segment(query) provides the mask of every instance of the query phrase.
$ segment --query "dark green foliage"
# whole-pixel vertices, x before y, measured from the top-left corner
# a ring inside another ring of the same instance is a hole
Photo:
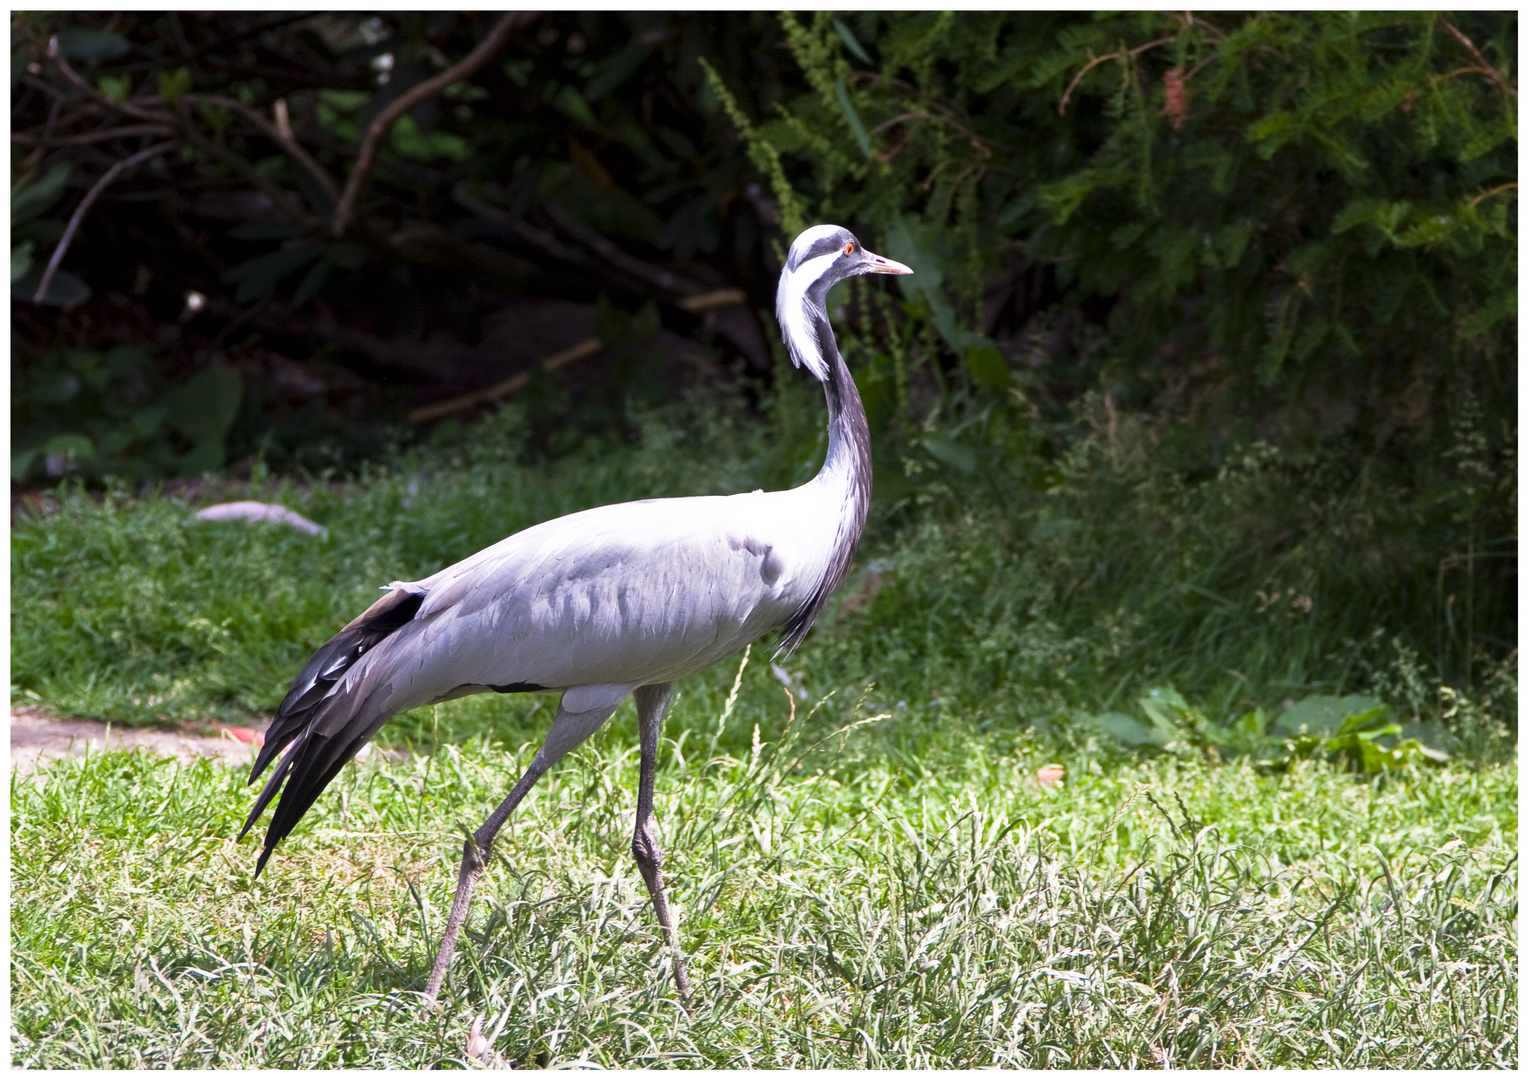
[[[1313,481],[1266,448],[1191,486],[1153,456],[1141,425],[1081,434],[1059,470],[1006,411],[1007,429],[921,433],[881,455],[882,508],[873,516],[855,573],[779,676],[813,697],[856,695],[873,681],[872,707],[918,729],[962,717],[998,739],[1035,728],[1062,746],[1090,736],[1101,713],[1141,714],[1129,704],[1167,686],[1193,707],[1169,724],[1185,729],[1184,749],[1265,758],[1279,750],[1285,701],[1368,692],[1391,707],[1398,723],[1427,723],[1426,743],[1477,761],[1511,754],[1516,668],[1482,650],[1471,681],[1433,662],[1423,634],[1427,595],[1412,620],[1385,589],[1386,563],[1338,558],[1342,543],[1378,544],[1316,499],[1272,553],[1262,536],[1269,508],[1287,505]],[[721,409],[704,397],[630,415],[642,435],[637,448],[590,443],[546,464],[522,462],[529,427],[521,409],[506,410],[462,439],[411,455],[351,486],[293,488],[266,480],[227,496],[285,503],[329,528],[321,539],[277,525],[195,522],[183,498],[130,500],[118,491],[98,505],[77,489],[60,492],[61,512],[17,521],[12,548],[13,603],[12,685],[63,713],[148,723],[157,717],[240,719],[272,709],[303,659],[373,598],[381,582],[422,577],[530,524],[588,506],[644,497],[787,487],[810,476],[821,458],[821,397],[805,380],[781,379],[768,426],[749,425],[741,402]],[[462,735],[507,713],[534,730],[538,697],[499,704],[490,696],[463,705]],[[382,736],[395,742],[428,739],[433,716],[426,710],[392,722]],[[962,483],[993,496],[980,510],[956,490]],[[716,672],[694,679],[693,693],[727,679]],[[898,471],[913,479],[895,496]],[[1178,734],[1146,741],[1164,749]]]
[[[757,109],[778,98],[787,57],[774,47],[777,23],[768,15],[556,12],[530,18],[488,64],[404,114],[382,142],[349,229],[334,235],[335,195],[356,172],[359,140],[374,117],[401,93],[468,55],[499,17],[492,13],[30,13],[12,23],[12,127],[21,135],[12,186],[12,274],[19,383],[43,382],[63,350],[157,340],[145,373],[156,390],[271,349],[299,363],[347,364],[379,387],[345,416],[317,406],[285,416],[267,387],[255,386],[218,453],[170,462],[141,438],[129,446],[78,423],[77,403],[30,398],[17,426],[17,480],[164,477],[258,455],[277,468],[326,465],[314,444],[344,439],[338,462],[352,472],[379,444],[398,441],[388,426],[414,405],[498,381],[477,371],[449,370],[422,342],[444,338],[470,348],[508,297],[594,302],[601,294],[624,312],[649,311],[669,332],[697,339],[690,353],[765,368],[769,358],[752,324],[740,342],[673,305],[681,295],[734,283],[766,296],[776,269],[764,238],[772,223],[768,195],[751,195],[731,124],[708,92],[699,60],[707,57],[763,89],[745,105]],[[120,173],[83,216],[44,304],[31,302],[44,268],[91,188],[131,155],[143,150],[144,112],[171,125],[171,150]],[[546,424],[607,431],[618,419],[608,410],[544,398]],[[665,388],[637,364],[614,381],[649,397]],[[41,452],[45,441],[70,434],[73,457]],[[78,83],[47,52],[54,35]],[[136,409],[153,403],[127,389]],[[276,137],[286,123],[294,143]]]
[[[782,15],[790,46],[812,88],[749,127],[750,139],[791,166],[782,176],[813,218],[846,219],[874,232],[894,223],[935,238],[926,252],[968,312],[981,274],[1001,266],[1010,248],[1054,268],[1063,286],[1113,302],[1114,343],[1140,382],[1206,362],[1253,388],[1277,384],[1292,399],[1355,394],[1383,413],[1378,397],[1416,377],[1455,377],[1445,388],[1498,392],[1515,309],[1515,18],[1509,15],[1460,18],[1426,14],[1337,13],[1233,15],[1217,20],[1162,14],[1087,17],[1006,13],[861,15],[857,41],[872,43],[880,60],[855,71],[844,22],[819,12],[808,26]]]
[[[30,364],[12,367],[12,481],[22,481],[39,470],[57,476],[69,471],[98,481],[111,477],[144,480],[165,476],[195,476],[218,468],[225,461],[227,436],[240,412],[244,388],[239,372],[227,367],[206,367],[179,385],[166,388],[152,366],[150,349],[123,343],[103,352],[91,349],[70,349],[44,353]]]
[[[1449,755],[1407,734],[1386,702],[1367,695],[1312,695],[1289,705],[1274,721],[1260,708],[1223,723],[1216,723],[1170,687],[1152,689],[1136,703],[1145,723],[1129,714],[1109,712],[1091,718],[1084,726],[1136,751],[1159,751],[1191,760],[1204,756],[1254,755],[1261,769],[1282,771],[1310,758],[1324,758],[1360,773],[1377,773],[1447,763]]]
[[[867,324],[860,381],[891,456],[932,459],[933,475],[891,479],[891,493],[944,501],[954,516],[975,504],[1024,505],[1026,493],[1047,492],[1027,513],[1117,533],[1083,550],[1110,552],[1107,566],[1074,575],[1110,604],[1081,621],[1098,629],[1107,610],[1156,623],[1129,595],[1135,558],[1181,562],[1182,593],[1156,593],[1153,601],[1201,609],[1202,623],[1151,648],[1210,641],[1235,670],[1237,613],[1326,598],[1318,618],[1343,622],[1355,642],[1386,626],[1424,650],[1437,669],[1469,681],[1484,655],[1501,657],[1515,645],[1516,227],[1515,16],[1353,13],[1080,16],[992,13],[781,17],[809,90],[743,126],[754,156],[803,220],[838,219],[884,239],[889,254],[915,265],[902,313]],[[907,370],[924,367],[946,401],[939,424],[908,415]],[[1069,501],[1052,479],[1081,467],[1094,473],[1082,512],[1048,514]],[[1069,401],[1093,386],[1102,394],[1081,412],[1103,441],[1081,442]],[[1056,465],[1036,473],[1022,452],[1040,438]],[[1046,543],[1046,535],[1004,525],[1006,544]],[[1297,683],[1314,657],[1288,656]],[[1017,395],[991,397],[1013,379]]]

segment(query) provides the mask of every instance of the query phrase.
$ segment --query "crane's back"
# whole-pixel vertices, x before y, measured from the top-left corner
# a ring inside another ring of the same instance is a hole
[[[790,491],[641,501],[590,509],[529,528],[423,580],[389,586],[423,597],[416,615],[352,674],[409,657],[406,685],[396,687],[402,709],[452,695],[461,687],[529,686],[557,689],[581,685],[670,681],[702,669],[786,622],[821,586],[835,522],[827,504],[834,494],[813,483]]]

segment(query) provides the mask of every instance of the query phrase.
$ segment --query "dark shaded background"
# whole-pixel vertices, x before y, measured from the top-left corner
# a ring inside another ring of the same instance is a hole
[[[411,407],[492,384],[600,331],[615,342],[643,330],[643,347],[605,355],[541,391],[593,414],[632,391],[655,397],[696,372],[714,378],[732,363],[767,372],[771,357],[754,309],[771,307],[773,258],[764,241],[771,201],[751,179],[726,119],[696,107],[702,52],[780,92],[778,38],[768,17],[544,16],[526,20],[471,80],[418,103],[384,144],[354,221],[339,238],[332,233],[333,199],[359,132],[400,93],[470,53],[500,17],[493,14],[307,16],[147,14],[16,18],[12,81],[17,176],[69,167],[50,216],[21,226],[42,249],[14,293],[20,384],[15,442],[20,449],[67,433],[47,405],[89,408],[88,391],[110,384],[142,403],[209,366],[237,370],[245,390],[223,457],[238,463],[260,446],[273,466],[349,464],[382,448]],[[47,305],[30,303],[45,255],[82,196],[113,165],[164,136],[178,148],[120,175],[84,220]],[[129,474],[192,472],[221,463],[204,454],[183,461],[196,438],[168,423],[169,453],[133,443],[95,453]],[[28,368],[48,349],[147,346],[101,373],[63,368],[63,385],[27,385]],[[278,107],[330,181],[328,192],[265,131]],[[741,301],[691,313],[674,302],[723,287],[745,288]],[[57,476],[40,454],[15,479]],[[46,55],[53,34],[79,84]],[[589,110],[616,114],[601,124]]]

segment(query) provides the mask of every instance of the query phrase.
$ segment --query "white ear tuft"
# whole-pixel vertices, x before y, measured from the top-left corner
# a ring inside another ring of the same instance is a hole
[[[807,295],[807,290],[838,257],[837,251],[805,261],[793,271],[788,267],[782,273],[777,290],[777,316],[785,343],[796,366],[804,368],[820,381],[828,380],[828,368],[821,352],[813,317],[826,318],[826,313],[818,308]]]
[[[822,382],[828,378],[827,366],[822,356],[812,318],[813,314],[805,290],[811,279],[787,269],[782,273],[777,292],[777,305],[776,312],[783,338],[795,366],[804,368]]]

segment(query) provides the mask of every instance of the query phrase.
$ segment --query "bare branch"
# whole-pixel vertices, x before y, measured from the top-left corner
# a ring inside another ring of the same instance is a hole
[[[116,163],[101,177],[86,195],[74,212],[41,278],[33,297],[33,303],[42,303],[60,264],[86,214],[108,186],[127,170],[157,155],[174,148],[176,141],[170,140],[158,144]]]
[[[926,114],[919,112],[906,112],[879,124],[867,133],[871,135],[877,134],[891,126],[910,119],[928,119]]]
[[[1108,53],[1090,60],[1074,77],[1068,86],[1058,107],[1058,114],[1063,115],[1071,95],[1083,77],[1094,67],[1112,59],[1123,60],[1164,44],[1173,42],[1175,37],[1162,37],[1131,49]]]
[[[44,137],[23,133],[12,133],[11,142],[32,146],[55,147],[86,144],[142,136],[162,136],[176,134],[176,129],[166,124],[141,124],[102,129],[71,136]]]
[[[19,81],[23,84],[47,94],[57,99],[67,99],[67,94],[61,89],[42,79],[30,74],[22,74]]]
[[[890,85],[927,104],[927,111],[907,113],[877,126],[869,134],[874,134],[893,124],[909,118],[918,118],[937,121],[952,127],[970,140],[973,147],[984,157],[990,156],[993,147],[1005,150],[1015,149],[1011,145],[977,134],[960,118],[964,114],[950,103],[923,92],[917,87],[902,80],[872,72],[852,71],[848,77],[850,81],[868,81]],[[892,154],[880,159],[889,161]]]
[[[1517,182],[1510,182],[1498,186],[1480,194],[1473,199],[1469,205],[1472,210],[1482,201],[1493,196],[1509,190],[1516,191],[1518,187]]]
[[[43,137],[46,138],[51,136],[64,104],[63,98],[55,98],[50,106],[47,120],[43,132]]]
[[[530,380],[530,371],[523,371],[484,389],[411,410],[408,416],[410,422],[416,424],[428,423],[448,415],[502,398],[518,391]],[[606,347],[598,337],[589,337],[549,357],[540,364],[541,369],[550,372],[568,366],[601,351]]]
[[[63,56],[56,36],[50,39],[47,55],[70,83],[89,99],[110,109],[141,120],[158,123],[174,122],[163,113],[134,106],[126,102],[119,102],[107,97],[91,85],[76,72]]]
[[[257,110],[235,99],[211,94],[187,93],[183,100],[227,108],[247,120],[285,151],[310,174],[332,201],[339,198],[338,188],[333,178],[297,141],[286,118],[285,99],[276,102],[277,118],[275,122],[266,118]]]
[[[581,265],[588,265],[581,253],[564,245],[551,233],[533,226],[521,218],[516,218],[508,212],[471,194],[467,182],[457,182],[453,190],[453,201],[483,218],[507,229],[520,238],[555,258]]]
[[[280,188],[257,170],[244,158],[204,138],[188,118],[168,110],[152,110],[108,98],[82,78],[66,61],[55,37],[50,40],[48,55],[68,81],[89,99],[114,111],[153,123],[174,126],[181,134],[182,138],[209,156],[222,161],[239,173],[270,200],[289,220],[305,225],[308,219]]]
[[[1471,39],[1456,28],[1446,15],[1440,15],[1439,20],[1442,26],[1466,48],[1478,66],[1478,72],[1497,85],[1506,95],[1515,97],[1516,88],[1505,81],[1499,71],[1491,65]]]
[[[526,385],[531,377],[531,371],[523,371],[489,387],[414,409],[407,416],[412,424],[430,423],[443,417],[503,398],[515,393]],[[746,295],[741,289],[724,288],[683,298],[676,303],[684,310],[695,314],[746,302]],[[553,372],[569,366],[601,351],[607,347],[598,337],[589,337],[543,360],[539,366],[546,372]]]
[[[1092,68],[1112,59],[1119,59],[1123,57],[1122,53],[1112,52],[1091,59],[1073,78],[1065,91],[1058,107],[1058,114],[1063,115],[1072,93],[1082,79]]]
[[[722,307],[746,303],[747,295],[741,288],[723,288],[685,297],[676,301],[676,306],[688,312],[696,314]]]
[[[558,227],[578,241],[591,248],[611,265],[667,291],[684,295],[696,294],[704,290],[706,286],[659,267],[653,266],[624,252],[612,242],[580,220],[564,211],[549,200],[543,199],[538,203]]]
[[[189,121],[182,121],[179,126],[183,138],[205,154],[224,162],[241,175],[272,202],[283,215],[293,222],[302,225],[309,225],[314,220],[303,212],[301,206],[293,202],[285,191],[258,171],[247,159],[202,136]]]
[[[514,29],[536,16],[535,12],[511,12],[502,17],[477,47],[462,60],[431,78],[417,84],[398,96],[370,124],[362,140],[355,164],[334,213],[331,230],[335,236],[341,236],[349,224],[364,186],[375,164],[378,147],[398,119],[422,100],[471,75],[486,63],[504,44]]]

